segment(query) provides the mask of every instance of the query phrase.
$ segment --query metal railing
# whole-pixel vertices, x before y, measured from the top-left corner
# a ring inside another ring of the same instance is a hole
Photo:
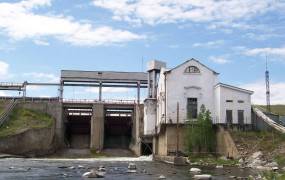
[[[24,85],[24,83],[19,83],[5,82],[0,82],[0,86],[7,87],[23,87]]]
[[[254,107],[253,110],[257,117],[261,118],[264,122],[273,128],[282,133],[285,133],[285,127],[282,125],[277,123],[270,118],[260,110],[259,109]]]
[[[115,104],[136,104],[136,101],[134,100],[120,100],[110,99],[104,100],[98,101],[100,100],[86,99],[63,99],[63,103],[76,103],[83,104],[94,103],[98,103]]]
[[[50,102],[59,101],[59,98],[57,97],[28,97],[12,96],[0,96],[0,100],[12,100],[14,99],[19,101],[34,102],[47,102],[45,101]]]
[[[0,127],[8,120],[11,113],[17,104],[18,100],[12,99],[3,111],[0,116]]]

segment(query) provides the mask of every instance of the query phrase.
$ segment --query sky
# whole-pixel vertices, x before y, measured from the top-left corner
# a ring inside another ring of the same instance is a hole
[[[65,69],[88,70],[145,71],[147,61],[155,59],[167,62],[167,66],[171,68],[189,59],[194,58],[211,68],[220,73],[219,78],[221,82],[255,91],[251,101],[256,104],[265,104],[265,64],[267,56],[270,75],[272,104],[285,104],[285,0],[205,0],[201,1],[195,0],[59,0],[0,0],[0,82],[16,82],[20,83],[26,80],[30,82],[59,82],[60,70]],[[65,88],[65,98],[98,98],[98,92],[96,88]],[[104,88],[104,98],[135,98],[134,90]],[[28,88],[28,96],[40,96],[45,97],[58,95],[57,87],[47,88],[33,86]],[[10,92],[0,91],[0,95],[17,95],[19,92]]]

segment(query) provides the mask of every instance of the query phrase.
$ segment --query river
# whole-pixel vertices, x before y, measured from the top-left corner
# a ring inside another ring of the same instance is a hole
[[[147,156],[143,158],[111,158],[89,159],[26,159],[20,158],[0,159],[0,179],[7,180],[31,179],[40,180],[50,180],[63,179],[72,180],[83,179],[82,174],[94,168],[97,168],[102,165],[106,168],[107,172],[105,178],[106,180],[110,180],[114,179],[119,180],[148,180],[158,179],[159,175],[164,175],[169,180],[188,180],[194,178],[189,172],[190,166],[176,166],[158,162],[151,161]],[[225,167],[222,169],[217,169],[214,167],[200,167],[203,174],[209,174],[213,175],[213,179],[229,179],[230,176],[247,177],[251,174],[254,175],[254,172],[249,169],[240,169],[236,167]],[[137,173],[127,173],[127,168],[130,161],[137,165]]]

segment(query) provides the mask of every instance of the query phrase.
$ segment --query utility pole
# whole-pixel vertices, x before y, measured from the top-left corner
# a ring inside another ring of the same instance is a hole
[[[179,102],[177,102],[177,115],[176,130],[176,139],[177,137],[176,146],[176,157],[180,156],[179,155]]]

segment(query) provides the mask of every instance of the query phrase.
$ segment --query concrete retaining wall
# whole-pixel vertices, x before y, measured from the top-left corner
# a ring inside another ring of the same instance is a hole
[[[20,103],[16,106],[18,107],[35,110],[38,111],[48,114],[54,118],[55,120],[55,142],[55,146],[58,148],[62,148],[65,146],[64,141],[64,131],[63,112],[62,103],[60,102],[23,102],[21,103]]]
[[[51,153],[55,151],[54,142],[54,129],[53,127],[51,128],[47,128],[33,129],[27,130],[23,132],[16,135],[13,135],[8,137],[0,138],[0,152],[3,153],[11,154],[15,155],[32,156],[41,156],[46,155]]]
[[[217,132],[217,153],[224,156],[231,158],[238,159],[239,157],[239,153],[235,144],[229,132],[223,128],[224,127],[219,126]]]
[[[62,104],[59,102],[21,102],[17,104],[17,107],[22,108],[29,109],[42,112],[50,115],[54,120],[53,126],[49,128],[31,129],[24,130],[18,134],[6,137],[0,138],[0,152],[3,153],[28,156],[39,156],[46,155],[52,153],[57,149],[64,147],[64,129],[62,117]]]

